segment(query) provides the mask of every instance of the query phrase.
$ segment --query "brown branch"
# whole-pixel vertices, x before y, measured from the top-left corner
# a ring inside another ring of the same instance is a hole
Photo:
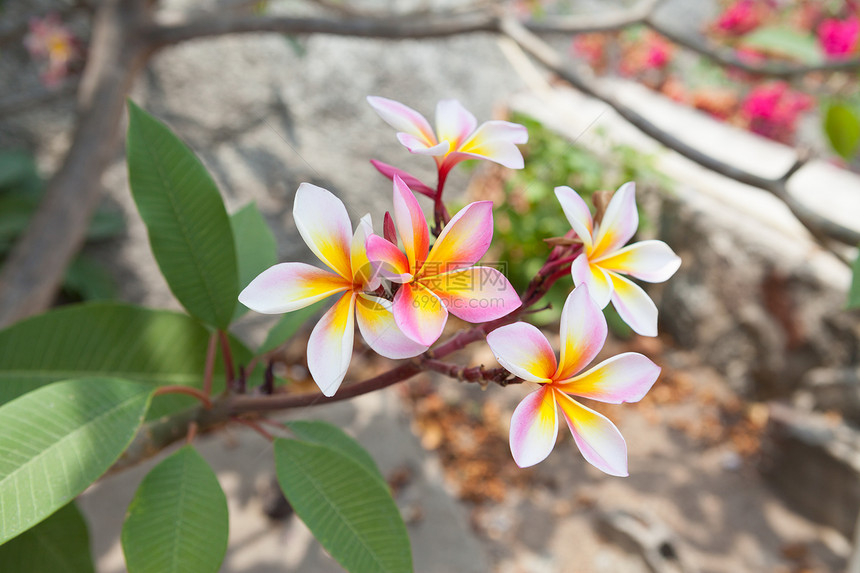
[[[852,246],[860,243],[860,232],[841,225],[807,207],[788,192],[787,185],[789,177],[802,167],[807,158],[801,155],[792,167],[781,177],[774,179],[763,177],[721,161],[693,147],[674,135],[658,127],[638,112],[622,103],[593,80],[575,70],[552,48],[517,22],[506,18],[502,23],[502,31],[539,62],[579,91],[603,101],[611,107],[622,117],[635,127],[658,142],[710,170],[745,184],[768,191],[782,201],[796,217],[825,248],[832,251],[826,243],[827,238]]]
[[[500,367],[496,368],[486,369],[483,365],[470,367],[466,367],[455,364],[448,363],[432,359],[428,359],[423,361],[424,369],[440,373],[463,382],[476,382],[484,386],[492,382],[497,384],[503,387],[512,384],[522,383],[523,380],[512,375],[505,369]]]
[[[648,17],[642,23],[674,43],[699,54],[721,65],[735,68],[754,74],[766,76],[791,79],[814,73],[850,72],[860,70],[860,58],[855,57],[837,60],[830,60],[815,64],[797,64],[778,62],[754,63],[738,57],[734,49],[721,47],[713,47],[704,42],[660,24],[652,17]]]
[[[140,43],[135,32],[138,22],[146,20],[148,14],[144,0],[104,0],[96,14],[87,63],[81,82],[78,98],[78,123],[68,152],[61,167],[51,180],[44,197],[29,226],[10,254],[0,274],[0,327],[47,308],[55,296],[68,263],[83,243],[88,225],[101,197],[101,177],[114,152],[125,100],[133,80],[149,55],[148,47]]]

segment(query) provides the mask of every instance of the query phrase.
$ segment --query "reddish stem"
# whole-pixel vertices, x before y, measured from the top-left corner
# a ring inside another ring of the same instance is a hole
[[[178,385],[168,385],[166,386],[162,386],[156,389],[153,395],[156,396],[168,394],[185,394],[194,397],[200,401],[206,409],[211,409],[212,403],[208,395],[207,395],[201,390],[193,387]]]
[[[209,339],[206,356],[203,383],[203,391],[206,396],[211,396],[213,377],[215,356],[217,339],[217,333],[213,333]]]
[[[444,188],[451,166],[446,166],[444,164],[438,168],[438,178],[437,187],[434,199],[434,214],[435,224],[433,232],[435,236],[439,236],[444,226],[450,219],[450,215],[447,210],[442,199]]]
[[[270,442],[274,440],[274,436],[267,431],[259,424],[254,421],[240,418],[238,417],[232,417],[231,420],[236,423],[244,425],[254,430]]]
[[[226,387],[229,391],[233,388],[235,377],[235,373],[233,365],[232,355],[226,331],[220,330],[219,329],[218,334],[220,341],[223,360],[225,368],[225,375]]]

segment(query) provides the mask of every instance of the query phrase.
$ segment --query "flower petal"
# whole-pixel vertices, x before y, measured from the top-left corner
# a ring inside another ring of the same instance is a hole
[[[452,150],[456,150],[477,127],[477,121],[473,114],[464,108],[460,102],[455,99],[445,99],[438,102],[435,115],[436,132],[439,141],[449,141]]]
[[[435,190],[422,182],[416,177],[403,170],[378,160],[372,160],[369,162],[383,175],[392,180],[395,175],[398,175],[411,190],[415,192],[421,193],[431,198],[435,196]]]
[[[367,256],[376,274],[388,280],[400,283],[412,281],[412,275],[409,268],[409,262],[404,254],[391,242],[376,235],[370,235],[366,242]]]
[[[350,247],[353,234],[349,216],[342,201],[326,189],[307,183],[301,183],[295,197],[293,212],[295,224],[304,241],[320,260],[343,277],[352,280],[350,261]]]
[[[434,244],[423,267],[417,275],[428,277],[449,272],[474,265],[486,252],[492,240],[493,232],[493,224],[492,201],[479,201],[467,205],[454,216],[445,227]]]
[[[519,404],[512,415],[509,442],[514,461],[521,468],[532,466],[545,459],[553,449],[558,433],[558,422],[555,403],[555,392],[549,387],[545,386],[540,389],[526,396]]]
[[[646,240],[629,245],[593,262],[608,270],[623,273],[648,282],[656,283],[668,280],[680,268],[681,260],[666,243],[658,240]]]
[[[524,380],[537,383],[549,383],[556,369],[556,357],[548,341],[541,331],[533,325],[523,322],[518,322],[500,327],[487,334],[487,343],[499,363],[508,371]]]
[[[394,193],[393,197],[394,209],[394,217],[404,250],[409,263],[409,270],[414,274],[427,257],[429,246],[429,233],[426,219],[416,198],[409,188],[399,177],[395,176],[393,180]]]
[[[428,347],[420,344],[406,337],[397,326],[391,310],[392,303],[382,298],[361,293],[356,300],[356,317],[359,329],[366,343],[377,353],[387,358],[394,359],[400,359],[416,356],[426,351]]]
[[[402,332],[413,341],[428,347],[437,341],[443,330],[448,317],[448,313],[442,301],[433,293],[420,285],[412,283],[402,284],[395,296],[392,308],[396,323]]]
[[[655,304],[643,289],[631,281],[615,273],[609,273],[613,284],[612,302],[621,319],[637,333],[644,336],[657,336],[658,310]]]
[[[307,353],[308,367],[314,380],[324,395],[328,397],[333,396],[341,384],[346,373],[352,356],[354,337],[354,312],[356,293],[348,292],[341,297],[335,305],[326,312],[314,328],[309,339]]]
[[[590,254],[592,259],[611,253],[626,244],[633,236],[637,230],[639,221],[635,198],[635,185],[632,181],[622,185],[614,194],[608,205],[602,220],[597,229],[594,238],[594,248]]]
[[[649,359],[641,354],[628,352],[610,358],[584,373],[567,381],[557,383],[557,387],[566,393],[603,402],[616,404],[639,401],[646,395],[659,376],[661,369]]]
[[[602,309],[609,303],[612,295],[612,283],[608,272],[603,270],[600,266],[590,263],[585,253],[581,253],[571,264],[571,272],[575,286],[582,284],[587,284],[589,294],[598,306]]]
[[[371,216],[367,213],[359,222],[355,232],[351,243],[350,258],[352,273],[352,279],[354,284],[359,285],[364,289],[371,291],[375,290],[380,286],[381,282],[379,275],[375,267],[371,264],[367,254],[366,243],[368,237],[373,234]]]
[[[304,263],[292,262],[274,265],[257,276],[239,295],[238,299],[245,306],[257,312],[265,314],[279,314],[300,309],[331,295],[351,288],[351,282],[329,271],[323,270]]]
[[[525,166],[522,154],[515,144],[522,144],[528,142],[528,132],[524,126],[510,122],[493,120],[486,122],[479,127],[456,151],[470,157],[487,159],[513,169],[521,169]]]
[[[421,139],[425,142],[427,148],[437,144],[432,128],[424,116],[415,110],[397,101],[377,96],[368,96],[367,101],[380,116],[383,120],[397,130]]]
[[[487,267],[471,267],[449,273],[421,279],[421,284],[440,297],[449,312],[466,321],[476,323],[494,320],[510,313],[521,305],[519,295],[502,273],[495,269]]]
[[[434,156],[443,156],[448,153],[450,146],[449,142],[445,141],[432,145],[428,145],[423,139],[407,133],[398,133],[396,136],[400,143],[406,147],[411,153],[416,154]]]
[[[613,423],[604,416],[580,404],[562,392],[556,392],[556,398],[577,445],[584,458],[595,467],[608,474],[616,476],[627,476],[627,449],[625,440]]]
[[[555,188],[555,193],[558,200],[562,207],[564,213],[571,226],[586,247],[590,249],[592,247],[593,223],[593,218],[587,205],[578,193],[571,188],[566,186],[560,186]]]
[[[607,324],[603,314],[591,297],[586,284],[581,284],[568,295],[561,314],[560,337],[561,348],[558,368],[553,380],[563,380],[577,374],[595,358],[604,345],[607,335]]]

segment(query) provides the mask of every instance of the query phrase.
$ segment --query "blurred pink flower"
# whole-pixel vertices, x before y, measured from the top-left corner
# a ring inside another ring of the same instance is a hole
[[[41,73],[41,77],[44,84],[49,87],[54,87],[60,84],[68,73],[69,64],[79,57],[79,52],[76,38],[54,12],[42,18],[34,18],[30,20],[29,25],[30,30],[24,39],[24,44],[33,59],[39,61],[44,61],[46,64]]]
[[[662,69],[668,64],[672,57],[673,45],[660,36],[655,34],[648,35],[645,46],[646,50],[645,67],[655,69]]]
[[[818,40],[824,52],[831,58],[842,58],[847,57],[856,51],[860,37],[860,20],[855,15],[845,20],[827,19],[822,22],[818,29]]]
[[[760,85],[753,88],[747,95],[742,104],[742,114],[747,121],[750,130],[766,137],[785,143],[790,143],[793,139],[796,128],[796,122],[801,113],[811,107],[812,99],[808,95],[792,90],[786,82],[779,81]]]
[[[743,35],[758,27],[761,23],[762,18],[761,10],[754,0],[737,0],[726,9],[718,18],[715,25],[718,30],[729,35]]]

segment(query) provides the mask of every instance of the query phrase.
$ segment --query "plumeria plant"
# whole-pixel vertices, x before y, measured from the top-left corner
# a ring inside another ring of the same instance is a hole
[[[254,204],[228,215],[216,185],[199,160],[164,124],[130,102],[127,156],[132,194],[148,231],[152,251],[167,282],[186,312],[158,310],[117,303],[84,304],[57,309],[0,331],[0,451],[0,563],[5,571],[58,570],[47,562],[55,557],[32,549],[55,541],[66,571],[92,571],[85,523],[73,500],[105,472],[123,468],[182,439],[187,443],[160,461],[142,481],[128,510],[120,537],[129,572],[218,571],[226,551],[229,518],[225,496],[212,469],[193,447],[197,434],[233,423],[249,427],[271,442],[278,482],[293,508],[324,547],[349,572],[413,570],[407,530],[383,476],[363,447],[337,427],[314,420],[275,422],[266,413],[327,403],[377,391],[428,370],[466,382],[533,385],[512,415],[510,434],[512,462],[524,468],[546,459],[556,442],[560,411],[585,461],[613,477],[628,475],[627,450],[623,437],[609,419],[577,401],[581,398],[616,404],[641,400],[658,378],[661,369],[641,353],[624,353],[591,366],[607,339],[607,325],[601,310],[610,303],[638,334],[657,335],[657,307],[634,281],[665,282],[679,268],[680,260],[662,241],[629,242],[639,227],[633,182],[595,198],[595,214],[571,187],[556,187],[557,214],[572,226],[563,237],[549,237],[546,261],[521,294],[512,287],[500,266],[480,262],[493,240],[493,202],[476,200],[450,216],[442,198],[448,174],[464,158],[486,159],[515,170],[525,165],[519,148],[529,138],[524,126],[502,121],[478,122],[457,100],[444,100],[437,106],[435,131],[417,111],[387,98],[367,99],[412,154],[433,156],[439,177],[432,187],[402,169],[374,161],[376,168],[391,180],[392,211],[351,221],[343,201],[331,191],[304,182],[295,193],[293,217],[300,236],[321,264],[277,262],[274,238]],[[290,384],[275,387],[274,351],[292,337],[329,300],[307,339],[307,367],[320,392],[299,392]],[[562,309],[559,358],[542,332],[526,321],[550,286],[570,275],[574,285]],[[357,328],[368,348],[397,363],[381,374],[358,382],[349,376]],[[248,310],[283,315],[255,349],[231,334],[231,326]],[[500,366],[462,365],[445,360],[453,352],[485,341]],[[432,233],[416,193],[432,200]],[[469,324],[452,328],[449,314]]]

